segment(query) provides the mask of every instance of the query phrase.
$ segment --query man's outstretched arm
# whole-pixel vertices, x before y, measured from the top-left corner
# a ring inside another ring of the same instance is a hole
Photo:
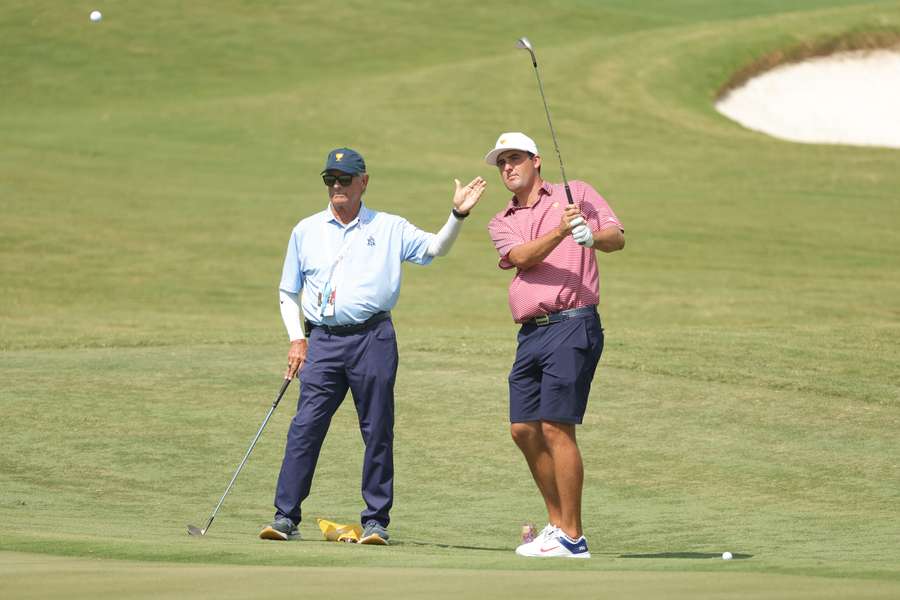
[[[477,204],[486,186],[486,182],[481,177],[477,177],[464,187],[455,179],[456,189],[453,200],[454,207],[447,221],[428,246],[426,254],[433,257],[446,255],[451,248],[461,228],[462,222],[468,215],[470,210]]]

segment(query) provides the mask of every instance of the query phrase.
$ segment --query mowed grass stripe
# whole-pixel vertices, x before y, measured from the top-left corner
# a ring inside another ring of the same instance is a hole
[[[0,591],[17,598],[157,598],[161,597],[244,598],[262,595],[271,598],[295,598],[298,593],[334,598],[393,598],[410,596],[436,598],[483,597],[515,599],[557,593],[560,583],[547,572],[536,573],[500,571],[487,572],[429,569],[316,568],[153,565],[123,561],[37,557],[15,553],[0,553]],[[837,581],[825,578],[771,575],[762,577],[730,572],[723,562],[719,573],[655,573],[611,572],[599,574],[569,572],[564,574],[567,591],[575,595],[597,598],[694,598],[698,597],[742,600],[794,598],[824,599],[853,597],[863,599],[892,598],[900,591],[900,584],[853,580]]]

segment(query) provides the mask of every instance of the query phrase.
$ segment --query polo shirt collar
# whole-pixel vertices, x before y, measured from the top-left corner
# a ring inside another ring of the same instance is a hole
[[[330,202],[329,205],[323,213],[327,222],[332,222],[345,229],[348,229],[360,223],[365,224],[369,223],[372,219],[375,213],[366,207],[365,203],[361,203],[360,209],[356,218],[346,225],[336,218],[332,210]]]
[[[543,195],[551,195],[553,191],[551,182],[543,181],[538,193],[538,199],[530,208],[537,206],[541,202]],[[514,194],[507,207],[505,214],[507,216],[520,209],[528,207],[519,205],[517,198]]]

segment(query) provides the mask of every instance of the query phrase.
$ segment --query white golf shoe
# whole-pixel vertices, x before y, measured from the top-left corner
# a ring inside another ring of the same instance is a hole
[[[541,544],[547,539],[553,537],[559,529],[552,524],[548,523],[537,535],[531,542],[527,542],[520,545],[516,548],[516,554],[523,556],[532,556],[531,552],[536,551],[533,549],[539,549]]]
[[[517,555],[529,557],[587,558],[591,557],[586,539],[583,535],[577,540],[573,540],[560,530],[554,528],[553,532],[546,536],[539,536],[533,542],[519,546],[516,550]]]

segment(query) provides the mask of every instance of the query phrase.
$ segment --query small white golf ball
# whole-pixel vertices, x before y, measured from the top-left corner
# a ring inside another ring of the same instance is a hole
[[[733,557],[732,553],[727,551],[722,554],[722,559],[725,560],[731,560]]]
[[[102,20],[102,14],[99,10],[95,10],[90,13],[90,20],[93,22],[98,22]]]

